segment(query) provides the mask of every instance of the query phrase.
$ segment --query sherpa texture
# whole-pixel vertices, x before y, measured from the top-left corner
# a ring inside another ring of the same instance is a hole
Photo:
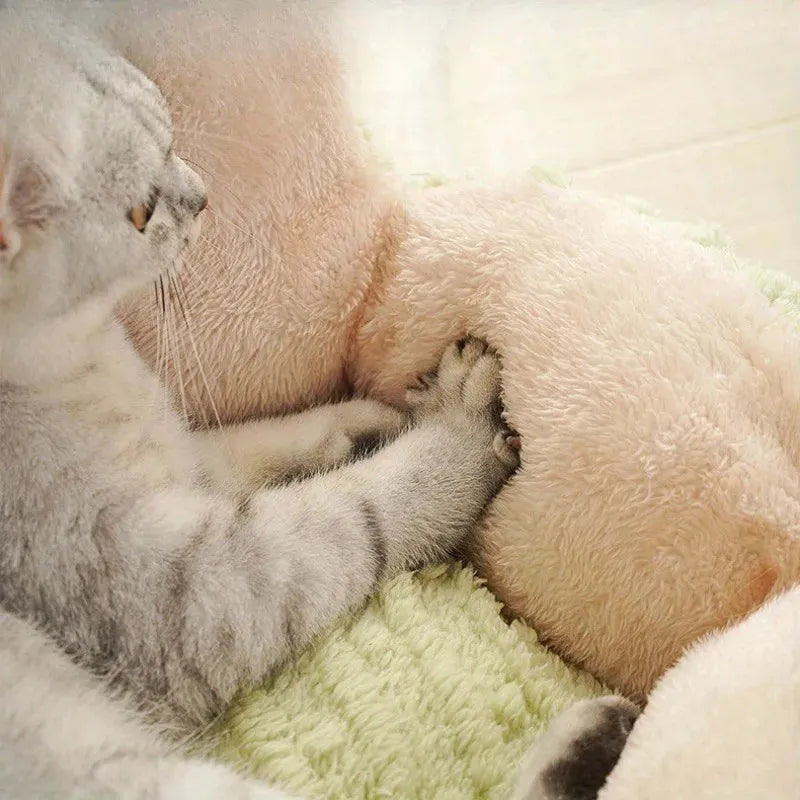
[[[645,713],[638,719],[620,759],[600,793],[597,800],[796,800],[800,783],[800,761],[797,757],[797,744],[800,739],[800,585],[765,604],[744,621],[697,643],[659,682],[649,698]]]
[[[551,716],[578,700],[602,693],[602,687],[588,675],[566,665],[537,642],[536,634],[522,623],[506,624],[499,614],[499,604],[466,567],[438,568],[400,576],[387,584],[361,614],[344,621],[264,688],[243,697],[231,708],[219,731],[218,756],[306,798],[422,800],[499,800],[508,796],[521,756]]]
[[[529,621],[558,652],[633,698],[643,700],[659,676],[700,636],[753,610],[772,592],[800,580],[800,377],[800,338],[796,327],[743,276],[735,273],[732,252],[687,239],[681,227],[632,210],[620,203],[530,179],[499,185],[462,181],[409,194],[390,254],[360,324],[350,372],[359,391],[397,402],[414,374],[433,368],[445,344],[466,330],[487,340],[502,355],[504,402],[510,423],[522,435],[522,467],[489,508],[473,542],[471,558],[505,606]]]

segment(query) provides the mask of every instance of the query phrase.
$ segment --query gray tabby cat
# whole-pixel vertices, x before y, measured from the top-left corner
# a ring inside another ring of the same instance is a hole
[[[412,390],[413,424],[395,410],[365,400],[325,407],[282,420],[255,423],[224,433],[190,433],[162,401],[158,382],[137,357],[111,312],[122,293],[178,266],[206,202],[202,183],[173,150],[169,113],[156,87],[128,63],[60,23],[0,9],[0,583],[0,794],[4,798],[279,798],[280,791],[244,780],[222,766],[180,758],[149,723],[200,725],[221,710],[239,688],[253,685],[343,613],[363,602],[380,579],[445,556],[455,548],[518,463],[500,419],[498,362],[480,341],[468,340],[447,350],[437,373]],[[365,460],[340,466],[364,436],[395,440]],[[287,474],[313,474],[306,480],[258,488]]]

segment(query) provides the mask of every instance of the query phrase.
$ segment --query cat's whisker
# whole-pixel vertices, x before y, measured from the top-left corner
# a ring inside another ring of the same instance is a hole
[[[175,301],[176,299],[185,320],[186,319],[180,299],[178,298],[173,277],[169,272],[167,276],[169,297],[170,318],[172,329],[173,356],[175,379],[178,387],[181,413],[188,429],[190,424],[183,372],[183,365],[181,357],[182,344],[178,334],[175,317]]]
[[[196,130],[192,132],[195,139],[204,137],[214,141],[236,145],[241,147],[251,154],[254,155],[260,159],[264,159],[264,152],[245,139],[224,134],[211,132],[206,130]]]
[[[210,246],[210,258],[205,258],[206,270],[196,270],[188,261],[184,262],[179,274],[188,276],[194,284],[203,289],[209,294],[213,296],[220,286],[225,273],[228,260],[227,255],[222,250],[219,245],[209,238],[201,236],[199,241]]]
[[[185,313],[184,307],[184,319],[186,327],[186,334],[195,357],[201,379],[205,389],[214,417],[217,427],[221,429],[223,427],[218,410],[205,369],[199,354],[189,317]],[[172,283],[176,287],[176,291],[180,291],[183,287],[178,288],[177,283]]]
[[[225,252],[221,246],[209,236],[206,234],[201,234],[197,242],[201,242],[205,245],[209,246],[219,256],[221,261],[224,256],[226,256]]]
[[[213,295],[218,290],[221,276],[230,256],[221,248],[219,244],[202,231],[196,243],[208,248],[212,252],[205,258],[208,269],[204,270],[198,270],[193,267],[190,259],[184,257],[179,270],[175,274],[180,278],[187,274],[192,282],[209,294]],[[191,306],[186,295],[185,287],[183,287],[183,299],[187,307]],[[219,271],[210,267],[220,267]],[[210,262],[213,257],[215,263]]]
[[[180,312],[186,326],[188,327],[188,321],[184,304],[184,297],[182,297],[180,289],[176,277],[173,273],[170,273],[168,277],[170,288],[170,296],[172,299],[174,291],[174,298],[177,302]]]
[[[161,290],[162,308],[162,312],[164,319],[164,351],[165,355],[164,360],[164,376],[163,381],[164,391],[162,397],[162,414],[165,420],[168,415],[168,409],[171,404],[172,392],[170,383],[172,374],[174,374],[174,366],[172,356],[172,349],[171,345],[172,333],[170,324],[169,307],[165,288],[163,274],[159,278]]]
[[[153,367],[157,378],[160,378],[159,372],[161,355],[162,337],[159,295],[159,285],[158,281],[154,281],[155,311],[155,322],[156,340],[155,359]],[[150,404],[150,409],[153,409],[158,398],[160,389],[160,379],[154,387],[153,394]]]
[[[228,453],[234,471],[241,479],[242,476],[229,441],[228,429],[223,426],[211,389],[211,385],[197,349],[190,321],[186,308],[185,289],[182,284],[182,276],[178,273],[169,278],[174,289],[176,299],[180,307],[184,321],[186,334],[192,347],[203,385],[209,400],[217,427],[220,432],[220,438],[222,446]],[[208,427],[208,420],[203,410],[203,421],[204,427]]]
[[[173,272],[168,276],[171,288],[170,295],[177,304],[186,334],[189,332],[189,304],[186,295],[185,289],[182,285],[179,273]],[[198,413],[202,415],[203,427],[208,427],[208,419],[203,407],[195,408],[189,413],[189,407],[185,405],[185,416],[188,427],[192,425],[192,418],[197,417]],[[187,365],[189,360],[189,354],[185,348],[185,335],[178,336],[176,331],[176,337],[179,343],[182,364]],[[209,392],[208,386],[204,383],[204,388]],[[174,319],[175,324],[179,321]]]
[[[165,303],[163,296],[163,283],[160,278],[154,282],[155,292],[157,336],[156,357],[154,371],[157,379],[151,409],[153,410],[160,399],[163,403],[164,395],[167,390],[166,361],[167,357],[166,346],[166,324],[164,311]]]

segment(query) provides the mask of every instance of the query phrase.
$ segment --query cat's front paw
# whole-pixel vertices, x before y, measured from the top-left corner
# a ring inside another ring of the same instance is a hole
[[[428,419],[440,416],[456,424],[466,424],[475,435],[488,437],[491,451],[507,474],[511,474],[519,465],[520,437],[505,424],[500,394],[500,363],[498,357],[483,341],[473,337],[468,337],[450,345],[444,353],[437,371],[419,377],[417,383],[408,389],[406,399],[415,422],[423,422]]]
[[[627,699],[617,696],[608,696],[577,703],[555,718],[548,729],[533,746],[526,757],[518,777],[512,800],[594,800],[619,759],[640,710]]]
[[[472,337],[466,337],[448,346],[441,359],[437,370],[418,377],[416,384],[408,387],[406,398],[416,422],[433,414],[464,408],[476,413],[500,413],[499,388],[499,363],[484,341]]]

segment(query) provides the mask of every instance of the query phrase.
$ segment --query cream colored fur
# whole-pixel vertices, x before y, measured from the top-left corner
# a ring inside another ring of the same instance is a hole
[[[795,588],[769,602],[741,622],[701,640],[656,684],[643,713],[619,696],[581,701],[557,716],[523,762],[513,800],[570,800],[597,796],[598,800],[761,800],[789,800],[797,797],[800,773],[797,751],[800,727],[800,588]]]
[[[487,339],[503,355],[505,400],[510,420],[523,436],[523,468],[496,502],[474,546],[475,559],[509,609],[528,618],[557,649],[614,686],[641,699],[692,640],[747,612],[800,576],[800,388],[798,335],[754,289],[729,273],[718,256],[614,205],[529,180],[514,186],[456,186],[405,196],[380,181],[365,155],[346,105],[334,48],[313,23],[266,13],[262,11],[231,24],[166,15],[163,30],[144,38],[138,25],[128,51],[165,90],[177,121],[179,150],[203,172],[211,198],[205,235],[187,271],[188,315],[197,348],[179,331],[173,352],[181,354],[181,378],[188,405],[199,423],[290,411],[356,390],[398,402],[410,376],[433,367],[446,342],[468,330]],[[156,349],[153,300],[149,294],[126,306],[125,317],[140,351],[154,364]],[[203,364],[215,408],[197,366]]]
[[[620,760],[599,795],[599,800],[672,800],[679,797],[695,800],[789,800],[797,797],[800,784],[800,762],[796,756],[800,735],[800,589],[794,589],[765,606],[742,623],[697,645],[657,684],[644,714],[637,720]]]

